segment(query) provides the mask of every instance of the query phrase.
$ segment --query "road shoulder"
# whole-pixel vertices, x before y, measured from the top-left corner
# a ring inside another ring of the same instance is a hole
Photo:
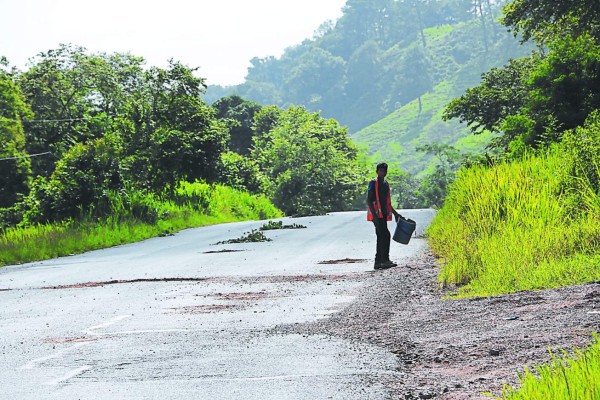
[[[421,399],[433,398],[448,399],[462,399],[487,398],[483,392],[500,395],[504,384],[517,384],[517,374],[523,367],[548,361],[549,351],[586,346],[591,340],[591,331],[600,331],[600,284],[596,283],[535,292],[529,291],[478,299],[444,299],[448,292],[440,288],[437,279],[438,268],[434,257],[430,253],[404,262],[394,268],[365,275],[365,285],[354,301],[342,310],[326,319],[315,322],[290,326],[278,326],[276,330],[303,334],[328,335],[377,345],[396,355],[397,361],[396,374],[372,378],[387,386],[392,398]]]

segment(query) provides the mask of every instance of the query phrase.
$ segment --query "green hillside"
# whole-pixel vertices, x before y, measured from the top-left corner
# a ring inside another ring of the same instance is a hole
[[[488,46],[488,52],[481,47],[469,55],[461,55],[461,44],[465,38],[476,34],[477,20],[466,23],[429,29],[425,32],[429,44],[426,50],[426,55],[434,69],[432,74],[442,80],[420,97],[400,107],[382,119],[350,135],[352,139],[376,159],[396,163],[404,170],[413,174],[418,174],[428,169],[431,157],[416,151],[415,147],[433,143],[440,143],[454,146],[463,153],[481,153],[493,135],[489,134],[472,135],[467,127],[456,120],[443,121],[442,116],[445,106],[450,100],[463,94],[466,89],[478,85],[482,74],[491,68],[504,65],[509,59],[524,56],[531,52],[532,46],[515,46],[511,37],[504,36]],[[411,51],[409,46],[402,51]],[[418,42],[411,45],[417,46]]]
[[[398,163],[407,172],[418,174],[428,167],[428,160],[413,150],[416,146],[436,142],[455,146],[464,151],[481,151],[489,137],[468,137],[467,130],[454,121],[444,122],[441,118],[444,107],[450,100],[463,94],[465,90],[478,85],[482,74],[493,67],[504,65],[510,59],[527,55],[534,46],[523,47],[498,21],[504,1],[485,3],[479,11],[474,10],[471,2],[443,0],[427,2],[368,1],[348,0],[338,21],[324,24],[312,38],[287,49],[280,58],[270,57],[252,59],[245,83],[232,87],[209,86],[205,98],[211,104],[225,96],[235,94],[262,105],[275,105],[285,108],[298,104],[327,118],[334,118],[347,128],[354,141],[370,155]]]
[[[402,107],[376,123],[352,135],[352,139],[362,147],[367,149],[368,154],[379,160],[386,160],[391,163],[397,163],[401,169],[412,174],[417,174],[427,169],[430,159],[422,153],[418,153],[415,148],[420,145],[428,143],[440,143],[453,145],[465,152],[480,152],[490,139],[491,135],[485,134],[475,136],[468,133],[464,126],[455,121],[443,122],[441,116],[444,106],[451,98],[450,92],[453,86],[447,82],[437,85],[431,92],[421,97],[422,109],[419,113],[419,106],[416,100]]]

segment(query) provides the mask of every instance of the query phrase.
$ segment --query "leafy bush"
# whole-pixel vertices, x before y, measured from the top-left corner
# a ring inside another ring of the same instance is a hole
[[[291,107],[284,111],[274,112],[272,108],[265,107],[258,114],[255,122],[259,133],[255,138],[251,156],[257,163],[262,171],[273,183],[267,193],[275,205],[288,215],[314,215],[351,209],[354,199],[362,195],[360,184],[366,181],[364,169],[360,162],[358,150],[348,137],[346,129],[333,120],[326,120],[317,113],[310,113],[302,107]]]
[[[123,186],[120,174],[119,159],[119,147],[108,137],[91,141],[87,144],[77,143],[57,162],[56,169],[49,179],[39,177],[34,181],[29,198],[25,200],[25,210],[24,222],[31,223],[57,221],[89,215],[96,217],[106,217],[110,211],[110,200],[108,196],[109,191],[119,191]]]
[[[591,185],[591,189],[596,191],[600,190],[600,113],[597,109],[588,118],[583,126],[567,133],[563,139],[569,156],[573,158],[573,175],[581,179],[582,181]]]
[[[17,200],[20,195],[27,194],[31,171],[30,160],[25,153],[25,135],[20,117],[31,117],[31,111],[26,105],[20,90],[13,82],[10,76],[0,70],[0,160],[1,169],[0,180],[0,207],[11,207]]]
[[[252,193],[264,193],[268,191],[269,181],[260,170],[256,162],[249,158],[234,152],[229,152],[221,153],[220,164],[220,175],[218,181],[233,188],[246,190]]]

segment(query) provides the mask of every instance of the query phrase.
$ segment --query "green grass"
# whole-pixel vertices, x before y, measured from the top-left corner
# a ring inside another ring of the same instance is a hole
[[[561,143],[536,154],[528,154],[518,161],[499,163],[491,167],[476,166],[460,170],[443,207],[436,216],[427,231],[432,249],[440,258],[440,281],[444,286],[456,288],[450,295],[457,297],[488,296],[527,290],[539,290],[596,281],[600,281],[600,115],[595,115],[586,125],[564,135]],[[553,358],[550,365],[528,370],[522,375],[520,389],[505,388],[502,399],[600,399],[599,375],[600,357],[600,343],[595,335],[595,343],[585,351],[576,351],[574,357]]]
[[[122,201],[117,201],[111,206],[115,213],[110,217],[99,221],[84,217],[81,221],[72,221],[6,229],[0,236],[0,266],[41,260],[129,243],[171,233],[188,228],[245,220],[258,220],[281,217],[282,213],[265,197],[255,196],[220,185],[213,186],[202,183],[182,183],[171,200],[162,201],[153,196],[143,199],[146,207],[152,208],[152,215],[157,215],[157,219],[147,218],[137,218],[124,206]]]
[[[597,193],[583,180],[570,177],[571,161],[559,146],[543,155],[525,157],[522,161],[497,165],[492,168],[476,167],[460,171],[443,208],[436,216],[428,231],[431,247],[443,260],[439,279],[445,286],[458,285],[456,295],[465,297],[494,295],[518,291],[550,288],[600,280],[600,204]]]
[[[434,27],[426,28],[424,31],[427,41],[435,40],[436,39],[443,38],[456,29],[462,25],[461,23],[457,25],[443,25]]]
[[[520,385],[518,389],[506,386],[500,399],[505,400],[569,400],[573,399],[582,400],[591,400],[600,399],[600,341],[595,334],[595,342],[585,351],[575,350],[574,355],[563,354],[561,358],[553,354],[551,364],[534,367],[533,370],[527,369],[519,377]]]

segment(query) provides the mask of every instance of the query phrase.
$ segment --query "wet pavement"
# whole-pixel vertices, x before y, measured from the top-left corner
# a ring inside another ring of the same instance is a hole
[[[349,212],[317,217],[281,219],[285,224],[302,224],[306,229],[282,229],[263,232],[272,241],[255,243],[215,244],[240,237],[266,223],[254,221],[186,230],[171,236],[65,258],[0,269],[0,348],[4,367],[0,371],[1,398],[22,399],[151,399],[209,399],[384,399],[390,397],[377,377],[397,375],[396,356],[382,347],[320,335],[287,334],[273,329],[280,324],[300,324],[324,318],[348,306],[373,275],[387,271],[372,271],[375,238],[373,226],[365,220],[365,212]],[[408,246],[392,243],[391,258],[399,262],[426,251],[426,241],[419,236],[434,214],[432,210],[409,210],[401,213],[417,221],[418,230]]]

